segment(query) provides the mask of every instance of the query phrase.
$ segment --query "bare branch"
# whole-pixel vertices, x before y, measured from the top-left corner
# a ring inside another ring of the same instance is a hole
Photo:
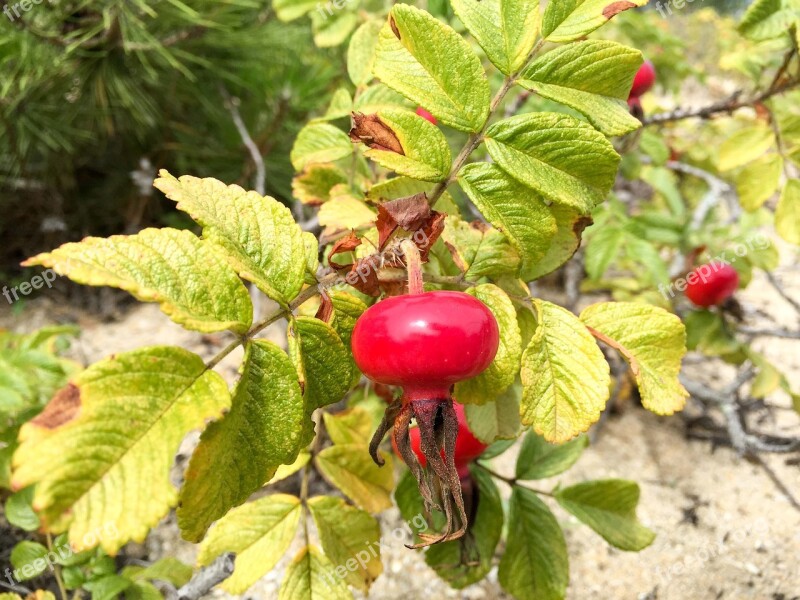
[[[254,179],[254,188],[256,192],[263,196],[265,194],[266,178],[266,170],[262,155],[257,145],[250,134],[242,118],[238,108],[240,102],[238,98],[232,97],[224,86],[220,86],[220,91],[225,102],[225,106],[231,115],[234,124],[256,167],[256,173]]]
[[[216,559],[208,566],[202,569],[195,574],[192,579],[177,591],[171,590],[167,593],[167,600],[198,600],[209,593],[212,588],[231,576],[234,570],[235,562],[235,553],[227,553],[220,556]]]

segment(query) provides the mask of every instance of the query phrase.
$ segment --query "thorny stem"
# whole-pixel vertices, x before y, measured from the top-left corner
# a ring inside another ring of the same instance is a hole
[[[472,133],[454,161],[448,177],[437,185],[431,193],[428,199],[430,205],[434,205],[450,184],[455,181],[458,173],[465,164],[472,153],[483,141],[485,133],[492,118],[505,97],[515,84],[519,75],[544,44],[544,39],[540,39],[531,51],[520,69],[511,75],[506,77],[503,84],[491,101],[489,112],[483,125],[479,131]]]

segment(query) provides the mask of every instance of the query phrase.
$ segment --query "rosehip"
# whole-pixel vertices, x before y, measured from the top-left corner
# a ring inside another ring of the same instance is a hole
[[[458,435],[455,448],[454,459],[459,476],[462,480],[469,474],[468,465],[482,454],[488,446],[476,438],[468,426],[466,418],[464,406],[458,403],[453,403],[458,420]],[[412,449],[423,468],[427,461],[421,449],[421,438],[419,429],[409,429],[409,435]],[[395,452],[400,456],[399,451],[395,444]]]
[[[739,274],[730,264],[718,262],[712,262],[696,268],[687,276],[687,284],[685,293],[691,302],[700,307],[706,307],[719,305],[732,296],[739,286]]]
[[[652,61],[646,60],[638,71],[634,79],[632,88],[628,97],[640,97],[651,89],[655,83],[656,79],[656,72]]]
[[[416,114],[424,118],[433,124],[437,126],[437,120],[432,114],[422,107],[418,107],[416,110]]]
[[[385,299],[366,310],[355,324],[351,340],[354,359],[362,372],[375,383],[403,387],[402,397],[388,406],[385,415],[370,444],[370,455],[379,466],[385,463],[377,450],[385,434],[393,427],[393,444],[417,481],[428,511],[435,509],[444,511],[447,521],[446,530],[439,536],[420,534],[422,542],[419,547],[464,536],[468,524],[456,458],[458,443],[475,452],[469,438],[460,435],[459,417],[450,394],[451,387],[459,381],[477,376],[491,364],[499,344],[498,326],[492,312],[476,298],[461,292],[440,291],[427,293],[415,293]],[[417,454],[413,448],[409,426],[416,419]],[[453,504],[458,511],[461,526],[457,528]],[[414,287],[421,290],[421,278]]]

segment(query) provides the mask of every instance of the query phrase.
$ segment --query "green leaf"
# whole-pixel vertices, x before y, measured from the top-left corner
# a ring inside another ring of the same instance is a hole
[[[367,114],[371,114],[386,108],[403,108],[413,110],[415,105],[404,97],[387,86],[380,83],[376,83],[371,85],[355,98],[354,107],[355,111]]]
[[[282,480],[286,479],[298,472],[307,465],[311,458],[310,453],[306,450],[301,450],[296,460],[292,464],[279,466],[274,475],[266,485],[270,485]]]
[[[48,549],[41,544],[30,541],[21,541],[14,546],[10,555],[10,560],[11,564],[17,573],[20,581],[25,581],[42,575],[48,569],[48,564],[45,559],[48,554]]]
[[[467,293],[479,299],[493,314],[499,327],[500,341],[496,356],[487,369],[478,376],[456,384],[454,395],[462,404],[483,404],[502,394],[514,381],[518,372],[521,353],[521,335],[517,321],[515,308],[506,293],[493,284],[484,284],[468,289]]]
[[[351,341],[352,332],[358,319],[367,308],[366,304],[362,300],[347,292],[330,290],[328,294],[334,309],[332,318],[330,323],[341,339],[349,356],[350,367],[352,372],[351,385],[355,385],[361,378],[361,374],[352,358]]]
[[[440,129],[424,118],[409,111],[397,109],[383,109],[377,113],[380,119],[394,134],[403,149],[404,155],[390,150],[368,149],[365,155],[384,167],[401,175],[428,182],[442,182],[449,176],[452,160],[448,143]]]
[[[487,57],[503,74],[510,75],[515,73],[524,65],[534,46],[539,32],[540,24],[539,2],[535,0],[483,0],[479,2],[468,0],[453,0],[452,5],[455,13],[486,53]]]
[[[797,23],[800,18],[800,6],[791,0],[755,0],[748,8],[741,20],[738,27],[740,33],[749,39],[757,41],[771,39],[785,35],[793,24]]]
[[[740,204],[747,212],[753,212],[759,208],[776,193],[780,183],[781,175],[783,171],[783,159],[777,152],[762,157],[751,163],[738,172],[735,179]]]
[[[5,517],[9,524],[13,525],[27,531],[35,531],[40,527],[41,523],[38,516],[32,507],[34,492],[34,487],[28,487],[12,495],[6,500],[5,507]]]
[[[635,482],[617,479],[609,479],[585,482],[555,491],[555,497],[561,506],[599,534],[610,544],[622,550],[631,551],[639,551],[650,545],[655,540],[655,534],[640,523],[635,515],[640,493],[639,487]]]
[[[461,589],[483,579],[492,568],[493,558],[502,532],[504,516],[502,503],[499,492],[490,475],[480,468],[471,468],[472,484],[477,487],[477,508],[470,524],[470,534],[458,540],[437,544],[430,547],[425,556],[426,563],[436,571],[437,575],[446,581],[455,589]],[[424,507],[420,501],[418,514],[423,514]]]
[[[295,462],[302,445],[304,425],[308,417],[294,366],[285,352],[273,343],[263,340],[254,340],[247,344],[242,373],[233,395],[231,409],[221,420],[211,424],[203,434],[186,472],[177,515],[183,538],[193,542],[200,541],[210,525],[234,507],[239,505],[274,476],[278,466]]]
[[[316,466],[328,482],[339,489],[359,507],[371,513],[377,513],[391,506],[390,492],[393,488],[393,473],[391,457],[383,453],[387,463],[384,467],[378,467],[370,457],[365,444],[341,444],[325,448],[316,457]]]
[[[512,246],[506,237],[496,229],[479,222],[467,223],[458,217],[450,217],[446,218],[446,224],[442,237],[458,267],[463,273],[466,280],[475,281],[487,276],[515,275],[518,270],[520,259],[516,248]]]
[[[759,158],[775,145],[775,137],[771,129],[765,125],[756,125],[741,130],[735,133],[723,142],[719,150],[718,167],[720,171],[728,171],[748,164]]]
[[[20,445],[14,457],[15,468],[13,483],[16,490],[36,483],[34,507],[47,523],[70,516],[69,539],[77,551],[99,543],[107,553],[113,554],[131,539],[140,543],[176,502],[177,493],[169,477],[179,445],[190,430],[203,428],[207,420],[219,418],[231,403],[227,386],[218,374],[207,369],[200,357],[177,347],[151,347],[117,355],[94,364],[73,378],[67,386],[58,392],[42,414],[22,427],[20,434]],[[97,531],[107,531],[113,523],[116,535],[96,535]]]
[[[545,39],[551,42],[567,42],[576,40],[596,30],[605,24],[618,13],[629,9],[645,5],[649,0],[558,0],[549,2],[544,14],[542,28],[542,34]]]
[[[475,437],[488,445],[499,439],[517,439],[521,428],[520,417],[520,401],[522,393],[522,385],[516,384],[511,386],[502,394],[495,399],[482,405],[470,404],[464,407],[468,425]]]
[[[312,122],[304,127],[297,136],[291,152],[291,161],[296,171],[301,171],[309,165],[317,163],[329,163],[351,155],[354,146],[345,132],[331,124],[322,122]]]
[[[539,195],[529,188],[517,182],[496,165],[487,163],[474,163],[464,167],[459,173],[458,180],[462,188],[485,218],[495,227],[506,236],[521,255],[521,277],[527,280],[536,264],[546,255],[556,233],[556,220]]]
[[[336,10],[332,7],[327,10],[318,11],[311,13],[312,29],[314,36],[314,42],[317,47],[322,48],[326,48],[338,46],[344,43],[357,26],[359,21],[358,17],[354,12],[342,9]]]
[[[352,378],[350,353],[333,327],[325,322],[315,318],[300,316],[292,322],[289,337],[291,343],[297,345],[305,387],[304,395],[308,412],[340,401],[350,389]]]
[[[78,243],[68,243],[49,253],[43,253],[25,262],[25,266],[40,265],[48,267],[78,283],[95,286],[111,286],[125,290],[143,302],[158,302],[162,311],[177,323],[191,329],[203,332],[213,332],[230,329],[238,333],[246,333],[252,321],[252,308],[248,292],[234,271],[215,248],[188,231],[165,228],[161,229],[146,229],[135,235],[104,238],[89,237]]]
[[[786,241],[796,245],[800,244],[800,181],[791,178],[786,184],[783,191],[775,213],[775,224],[778,234]]]
[[[581,321],[567,310],[549,302],[536,300],[535,304],[538,312],[538,327],[522,357],[521,377],[523,388],[521,415],[523,424],[533,426],[534,430],[549,442],[564,442],[587,430],[599,417],[609,396],[610,377],[608,364],[593,338]]]
[[[628,302],[600,303],[587,307],[580,315],[581,321],[601,335],[599,339],[617,349],[630,366],[636,380],[644,407],[657,414],[670,415],[683,409],[688,394],[678,380],[682,359],[686,351],[686,332],[683,324],[677,316],[655,306]]]
[[[556,232],[550,243],[546,254],[528,271],[522,275],[523,279],[530,281],[540,278],[558,269],[572,257],[580,246],[583,230],[593,222],[591,218],[568,206],[554,204],[549,207],[556,224]]]
[[[173,557],[167,557],[161,559],[133,575],[130,579],[137,580],[160,581],[167,582],[178,588],[186,584],[191,578],[193,574],[193,569],[188,565]]]
[[[308,500],[308,506],[314,519],[325,554],[335,565],[345,566],[347,573],[346,578],[348,583],[366,592],[374,581],[384,571],[380,556],[380,527],[378,521],[368,513],[349,505],[343,499],[327,496],[318,496]],[[352,570],[348,566],[354,559],[357,564]]]
[[[560,445],[555,445],[548,442],[542,437],[533,432],[529,432],[524,439],[516,465],[516,478],[520,480],[532,480],[549,478],[564,472],[576,463],[589,443],[588,437],[582,435],[570,441]]]
[[[500,561],[498,577],[502,587],[516,598],[535,598],[539,600],[563,600],[569,579],[569,568],[567,551],[563,533],[557,521],[545,504],[530,490],[514,486],[509,506],[508,535],[505,551]]]
[[[298,498],[283,494],[272,494],[234,509],[213,526],[199,547],[198,564],[205,567],[222,554],[228,552],[236,553],[235,571],[221,586],[224,591],[236,595],[244,594],[249,588],[274,567],[289,548],[294,537],[302,514],[302,507]]]
[[[480,61],[464,39],[449,27],[425,12],[409,5],[395,5],[389,15],[389,21],[380,32],[374,69],[374,73],[381,81],[432,113],[441,123],[463,131],[476,132],[482,128],[488,116],[490,91],[487,78]]]
[[[330,121],[350,117],[353,109],[353,103],[352,98],[348,89],[344,87],[340,87],[334,93],[329,104],[324,116],[319,119],[321,121]]]
[[[278,600],[352,600],[352,595],[347,586],[337,575],[333,564],[313,546],[307,546],[301,550],[287,570],[279,593]]]
[[[273,7],[280,21],[291,21],[299,18],[313,10],[318,4],[318,0],[274,0]]]
[[[594,235],[589,240],[586,246],[585,259],[585,267],[590,279],[595,280],[600,279],[608,268],[618,256],[622,248],[626,233],[622,228],[614,227],[607,227],[601,229]]]
[[[610,136],[623,135],[639,128],[642,124],[630,114],[627,99],[635,76],[643,61],[641,52],[614,42],[602,40],[588,40],[559,47],[537,58],[521,74],[520,85],[543,97],[566,105],[584,114],[591,123],[604,134]]]
[[[347,68],[349,76],[354,85],[361,86],[368,84],[373,78],[372,72],[375,60],[375,53],[382,24],[378,21],[371,20],[362,24],[355,32],[350,41],[347,54]]]
[[[177,204],[178,209],[186,212],[203,227],[203,237],[215,243],[226,251],[229,261],[243,278],[254,283],[257,287],[275,301],[286,304],[298,294],[303,285],[307,261],[306,247],[301,229],[295,222],[289,209],[273,198],[262,196],[255,192],[248,192],[236,185],[228,186],[212,178],[200,179],[186,175],[176,179],[163,169],[154,185]]]
[[[86,582],[83,587],[90,592],[92,600],[115,600],[123,592],[130,588],[134,584],[131,580],[115,574],[109,574],[99,579],[91,580]]]
[[[518,181],[531,188],[553,202],[569,206],[588,215],[594,206],[603,201],[613,185],[619,161],[619,157],[607,139],[590,125],[568,115],[553,113],[529,113],[515,116],[495,123],[486,131],[486,143],[488,151],[497,164]]]
[[[336,414],[324,412],[323,417],[327,433],[334,444],[357,444],[368,445],[372,436],[373,422],[372,417],[368,411],[359,407],[355,407]]]

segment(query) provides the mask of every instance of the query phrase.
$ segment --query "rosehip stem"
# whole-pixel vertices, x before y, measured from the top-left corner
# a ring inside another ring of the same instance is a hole
[[[424,290],[421,258],[419,250],[414,242],[410,239],[406,239],[401,242],[401,248],[403,251],[406,261],[408,277],[408,284],[409,294],[422,294]]]

